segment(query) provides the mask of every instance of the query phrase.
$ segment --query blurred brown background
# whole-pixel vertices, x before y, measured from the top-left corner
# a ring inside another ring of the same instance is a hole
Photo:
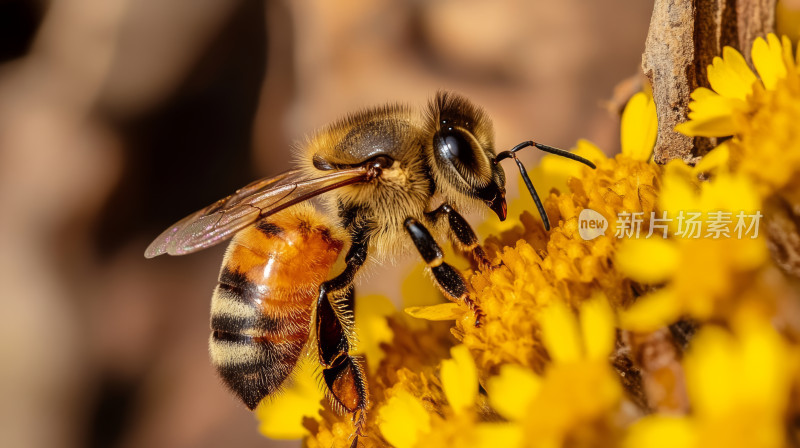
[[[602,107],[617,83],[637,72],[652,4],[639,0],[537,2],[518,0],[299,1],[171,0],[0,0],[0,272],[2,285],[0,339],[0,447],[137,447],[298,446],[298,442],[271,442],[258,434],[254,417],[221,386],[207,360],[208,306],[223,250],[222,246],[187,257],[145,260],[141,254],[150,240],[173,221],[259,177],[275,174],[291,166],[290,146],[305,134],[354,109],[396,100],[422,106],[439,87],[461,92],[486,108],[494,120],[499,149],[530,138],[567,148],[582,136],[613,152],[618,148],[617,119]],[[394,292],[365,283],[360,290]],[[530,152],[522,157],[531,164],[539,155]]]

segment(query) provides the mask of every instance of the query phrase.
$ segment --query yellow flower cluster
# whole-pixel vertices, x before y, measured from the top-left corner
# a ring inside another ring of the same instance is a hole
[[[667,211],[673,236],[678,233],[676,215],[681,211],[691,211],[705,216],[718,211],[731,218],[720,222],[720,237],[716,238],[704,231],[690,235],[685,223],[682,235],[664,239],[632,239],[623,241],[616,255],[617,265],[621,272],[638,282],[665,286],[642,297],[622,315],[623,327],[639,331],[651,331],[674,322],[683,316],[705,321],[714,318],[727,318],[739,309],[734,303],[749,302],[748,313],[761,308],[765,315],[773,314],[774,309],[769,287],[761,280],[768,260],[768,251],[763,236],[757,238],[753,228],[747,236],[743,227],[736,228],[738,212],[745,216],[758,216],[761,202],[746,177],[723,174],[708,182],[699,183],[691,179],[691,170],[679,161],[666,166],[663,189],[659,197],[659,208]],[[647,259],[658,260],[658,263],[645,263]]]
[[[662,167],[649,161],[656,134],[655,107],[647,93],[634,95],[622,115],[621,154],[608,158],[590,142],[580,141],[574,151],[596,163],[596,171],[548,155],[532,173],[554,227],[547,233],[539,220],[526,211],[512,224],[497,228],[485,244],[498,266],[467,275],[475,298],[486,314],[479,328],[465,305],[418,300],[401,315],[379,297],[359,301],[360,350],[367,355],[371,405],[359,446],[408,448],[454,446],[472,448],[505,447],[664,447],[788,447],[800,434],[795,423],[800,416],[800,297],[796,283],[772,263],[767,241],[757,228],[763,205],[770,197],[797,198],[800,169],[799,80],[789,44],[771,36],[754,44],[753,60],[761,78],[750,71],[739,54],[729,49],[708,69],[712,89],[696,90],[690,120],[679,128],[690,135],[733,136],[693,168],[676,161]],[[334,414],[317,390],[298,379],[295,389],[258,409],[263,431],[271,437],[304,437],[306,447],[348,447],[354,430],[351,418]],[[590,208],[608,222],[603,234],[587,240],[581,236],[581,212]],[[624,214],[641,216],[639,236],[616,234]],[[714,226],[695,233],[687,225],[684,213],[716,218]],[[674,336],[683,327],[699,329],[681,341]],[[776,176],[755,171],[758,163],[771,167]],[[522,199],[511,206],[534,209]],[[749,228],[736,214],[751,217]]]
[[[656,448],[680,446],[690,448],[712,447],[741,448],[757,447],[764,448],[779,448],[789,446],[786,421],[793,380],[795,393],[799,385],[797,377],[798,353],[797,347],[791,348],[769,323],[759,318],[745,316],[735,322],[732,333],[714,325],[706,328],[693,340],[693,347],[684,362],[688,386],[688,394],[692,404],[692,414],[678,416],[654,414],[640,419],[629,428],[625,448],[651,447]]]
[[[757,191],[763,199],[775,194],[786,195],[792,204],[800,204],[800,199],[797,195],[800,190],[800,125],[800,74],[798,67],[800,51],[793,55],[791,43],[787,37],[779,38],[772,33],[765,39],[755,39],[751,55],[758,77],[749,67],[740,52],[726,46],[721,57],[716,57],[708,70],[708,79],[712,89],[698,88],[692,94],[690,120],[678,126],[677,130],[689,136],[733,137],[713,149],[700,168],[730,170],[748,177],[755,185]]]
[[[623,114],[623,128],[632,131],[638,139],[624,133],[623,153],[613,158],[606,158],[598,148],[586,141],[579,142],[576,153],[595,162],[597,170],[577,166],[574,162],[559,167],[560,161],[554,156],[544,157],[543,164],[553,169],[550,195],[544,199],[544,206],[554,226],[548,233],[540,222],[527,212],[523,213],[520,225],[487,242],[487,248],[498,250],[502,268],[477,273],[470,279],[473,289],[479,292],[478,300],[486,314],[482,327],[476,328],[467,314],[458,320],[454,333],[476,356],[482,375],[497,374],[499,366],[509,363],[520,364],[540,373],[548,357],[540,339],[539,313],[550,304],[564,302],[574,307],[601,291],[615,307],[627,305],[633,301],[631,282],[614,267],[613,256],[618,239],[610,232],[591,240],[585,240],[579,236],[579,215],[582,209],[592,209],[603,215],[612,230],[621,211],[640,212],[647,216],[653,211],[659,184],[659,168],[648,161],[655,139],[655,132],[641,133],[642,129],[655,128],[655,111],[651,100],[644,94],[637,94]],[[452,310],[456,305],[445,304],[432,308],[410,308],[409,314],[427,319],[458,317]],[[546,174],[537,169],[534,174]]]
[[[624,447],[710,446],[739,447],[786,447],[797,434],[785,422],[798,417],[798,407],[789,403],[798,395],[800,351],[796,345],[800,317],[797,312],[798,294],[770,260],[763,229],[743,238],[735,214],[761,217],[762,206],[778,198],[796,206],[798,202],[800,165],[800,78],[789,40],[772,35],[754,42],[751,57],[759,76],[752,72],[739,52],[727,47],[707,70],[712,90],[701,88],[692,93],[690,120],[676,129],[690,136],[729,137],[692,169],[676,162],[665,167],[658,207],[666,211],[689,210],[704,214],[727,213],[734,219],[723,221],[717,230],[732,237],[689,238],[672,227],[673,237],[667,240],[624,241],[616,257],[621,270],[635,280],[663,286],[641,298],[620,315],[622,328],[640,331],[652,331],[686,316],[704,325],[694,340],[683,364],[690,413],[683,415],[653,415],[640,419],[629,428]],[[642,265],[644,258],[661,261],[656,265]],[[711,179],[702,183],[697,180],[701,172]],[[764,219],[770,220],[770,207],[764,208]]]

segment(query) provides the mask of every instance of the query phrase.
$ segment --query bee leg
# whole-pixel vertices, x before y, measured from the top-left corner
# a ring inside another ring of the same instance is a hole
[[[405,220],[404,225],[420,254],[430,269],[438,286],[449,300],[465,303],[475,314],[475,326],[480,326],[484,314],[480,307],[470,297],[466,281],[462,275],[453,267],[443,261],[443,253],[440,247],[425,226],[420,223],[415,219],[410,217]]]
[[[320,362],[323,367],[322,375],[328,390],[328,395],[333,407],[339,411],[345,411],[352,414],[356,429],[353,446],[357,445],[357,440],[365,423],[368,400],[368,389],[362,357],[350,355],[350,341],[349,336],[353,331],[354,301],[354,290],[352,283],[356,272],[366,259],[367,240],[356,239],[346,257],[346,269],[333,279],[321,285],[316,308],[317,342]],[[339,300],[333,299],[331,293],[343,290],[345,294],[338,294]]]
[[[317,332],[320,361],[324,368],[322,374],[329,393],[329,397],[335,409],[353,414],[353,419],[356,425],[356,439],[360,433],[365,421],[368,398],[366,378],[363,369],[363,358],[349,355],[350,345],[347,335],[353,322],[343,323],[334,308],[341,305],[335,305],[329,300],[323,300],[317,306]],[[352,285],[348,290],[343,305],[349,313],[353,312],[354,297]]]
[[[465,252],[469,251],[481,269],[494,269],[500,266],[492,263],[479,243],[478,239],[474,231],[467,221],[451,206],[445,203],[433,211],[426,214],[433,222],[437,221],[443,214],[447,216],[450,229],[455,240]]]

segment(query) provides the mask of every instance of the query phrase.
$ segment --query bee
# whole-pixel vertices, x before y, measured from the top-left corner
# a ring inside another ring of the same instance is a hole
[[[472,229],[460,212],[486,206],[502,220],[506,219],[505,174],[499,162],[507,158],[513,158],[548,230],[549,220],[517,152],[527,146],[567,157],[594,168],[592,162],[571,153],[528,140],[507,151],[495,153],[492,124],[485,112],[464,97],[448,92],[437,92],[424,114],[403,105],[388,105],[354,113],[316,133],[303,144],[296,169],[251,184],[170,226],[149,245],[144,256],[151,258],[162,254],[183,255],[206,248],[232,237],[212,299],[210,356],[224,382],[252,409],[265,397],[275,393],[291,374],[311,334],[332,408],[352,414],[355,430],[352,447],[356,445],[367,415],[368,393],[362,358],[350,353],[353,340],[354,282],[365,265],[415,251],[421,256],[438,287],[448,299],[465,304],[474,312],[475,324],[479,326],[484,313],[473,299],[463,275],[444,260],[438,240],[448,238],[483,267],[493,267]],[[343,270],[331,277],[329,273],[341,252],[345,252]],[[306,201],[319,196],[328,213],[319,213]]]

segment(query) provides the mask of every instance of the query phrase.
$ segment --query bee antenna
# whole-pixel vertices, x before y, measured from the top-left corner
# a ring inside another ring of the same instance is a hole
[[[524,148],[532,146],[545,152],[557,155],[580,162],[594,169],[596,168],[595,164],[589,160],[564,150],[545,145],[531,141],[526,141],[516,145],[511,149],[500,153],[495,157],[494,162],[496,164],[505,159],[509,158],[513,158],[518,167],[524,182],[536,205],[543,222],[545,230],[550,231],[550,225],[549,220],[542,203],[522,163],[517,157],[516,152]]]
[[[533,146],[545,152],[557,155],[580,162],[594,169],[597,168],[595,164],[589,160],[565,150],[560,149],[531,141],[525,141],[515,146],[510,150],[501,152],[495,157],[494,162],[495,164],[507,158],[515,158],[514,153],[518,152],[518,151],[527,147]]]
[[[593,169],[596,169],[596,165],[594,163],[587,159],[570,152],[539,143],[531,142],[536,148],[546,152],[564,157],[573,160],[580,162],[588,166]]]

